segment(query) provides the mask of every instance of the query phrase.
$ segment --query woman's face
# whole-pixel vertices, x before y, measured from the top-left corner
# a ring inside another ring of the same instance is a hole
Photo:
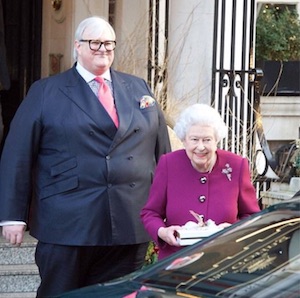
[[[200,172],[206,172],[211,170],[216,160],[217,141],[215,137],[214,130],[211,126],[205,126],[197,124],[190,127],[187,132],[186,136],[183,142],[187,155],[191,161],[194,168]]]

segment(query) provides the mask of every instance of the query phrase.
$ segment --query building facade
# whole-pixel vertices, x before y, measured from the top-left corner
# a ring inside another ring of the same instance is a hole
[[[96,15],[103,16],[112,23],[117,35],[117,44],[114,68],[141,76],[149,82],[156,96],[163,106],[168,122],[172,126],[179,112],[186,106],[195,102],[214,103],[221,95],[214,91],[215,80],[214,71],[220,68],[235,71],[240,70],[248,72],[255,67],[255,54],[250,36],[255,37],[255,19],[257,12],[266,0],[223,1],[187,0],[183,4],[182,0],[151,0],[147,1],[129,0],[28,0],[20,2],[16,0],[2,0],[6,14],[6,25],[13,31],[16,26],[6,12],[13,14],[18,6],[24,15],[27,11],[31,29],[26,31],[31,42],[17,41],[11,46],[12,37],[6,35],[6,41],[10,45],[8,57],[15,62],[13,51],[29,53],[27,63],[30,67],[20,69],[17,75],[16,67],[20,67],[19,59],[10,70],[12,74],[12,91],[17,83],[21,86],[17,95],[11,97],[19,99],[13,105],[12,110],[16,108],[34,80],[64,71],[73,65],[73,47],[75,30],[80,21],[89,16]],[[289,144],[300,138],[300,96],[262,96],[259,103],[264,134],[272,152],[283,144]],[[271,2],[286,3],[296,6],[300,10],[299,0],[277,0]],[[239,26],[247,16],[250,20],[242,32]],[[243,101],[247,102],[252,95],[245,88]],[[223,36],[217,37],[215,33],[223,27],[227,27],[223,31]],[[236,30],[232,31],[232,19],[236,21]],[[26,19],[18,26],[26,28]],[[11,106],[10,101],[3,100],[5,105]],[[221,18],[229,14],[230,18],[224,18],[222,23]],[[220,50],[222,37],[224,47]],[[221,60],[222,64],[212,64]],[[233,41],[236,47],[232,51]],[[40,35],[40,39],[32,39]],[[243,135],[248,134],[245,129]],[[242,154],[247,155],[243,149]]]

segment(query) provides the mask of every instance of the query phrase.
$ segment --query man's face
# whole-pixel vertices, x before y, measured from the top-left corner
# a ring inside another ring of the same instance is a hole
[[[77,40],[75,42],[75,46],[77,50],[78,58],[78,62],[85,68],[92,73],[96,75],[102,75],[105,71],[109,69],[113,62],[114,58],[114,50],[107,51],[102,43],[100,50],[96,51],[90,49],[89,42],[81,42]],[[95,40],[103,42],[108,41],[115,41],[115,38],[112,32],[106,27],[103,31],[99,30],[95,30],[95,26],[94,28],[87,28],[82,36],[82,40]]]

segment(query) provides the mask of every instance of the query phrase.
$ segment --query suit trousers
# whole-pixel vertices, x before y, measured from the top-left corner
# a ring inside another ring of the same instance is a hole
[[[35,254],[35,260],[38,267],[41,279],[41,283],[37,292],[37,297],[47,297],[61,294],[68,291],[91,285],[104,282],[123,276],[141,268],[144,263],[149,242],[145,243],[132,245],[110,246],[68,246],[51,244],[38,242]]]

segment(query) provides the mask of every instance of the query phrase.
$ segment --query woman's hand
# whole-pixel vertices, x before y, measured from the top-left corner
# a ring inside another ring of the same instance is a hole
[[[180,246],[177,241],[175,235],[175,231],[181,227],[179,226],[170,226],[168,227],[162,227],[158,229],[158,235],[161,239],[167,243],[172,246]]]

